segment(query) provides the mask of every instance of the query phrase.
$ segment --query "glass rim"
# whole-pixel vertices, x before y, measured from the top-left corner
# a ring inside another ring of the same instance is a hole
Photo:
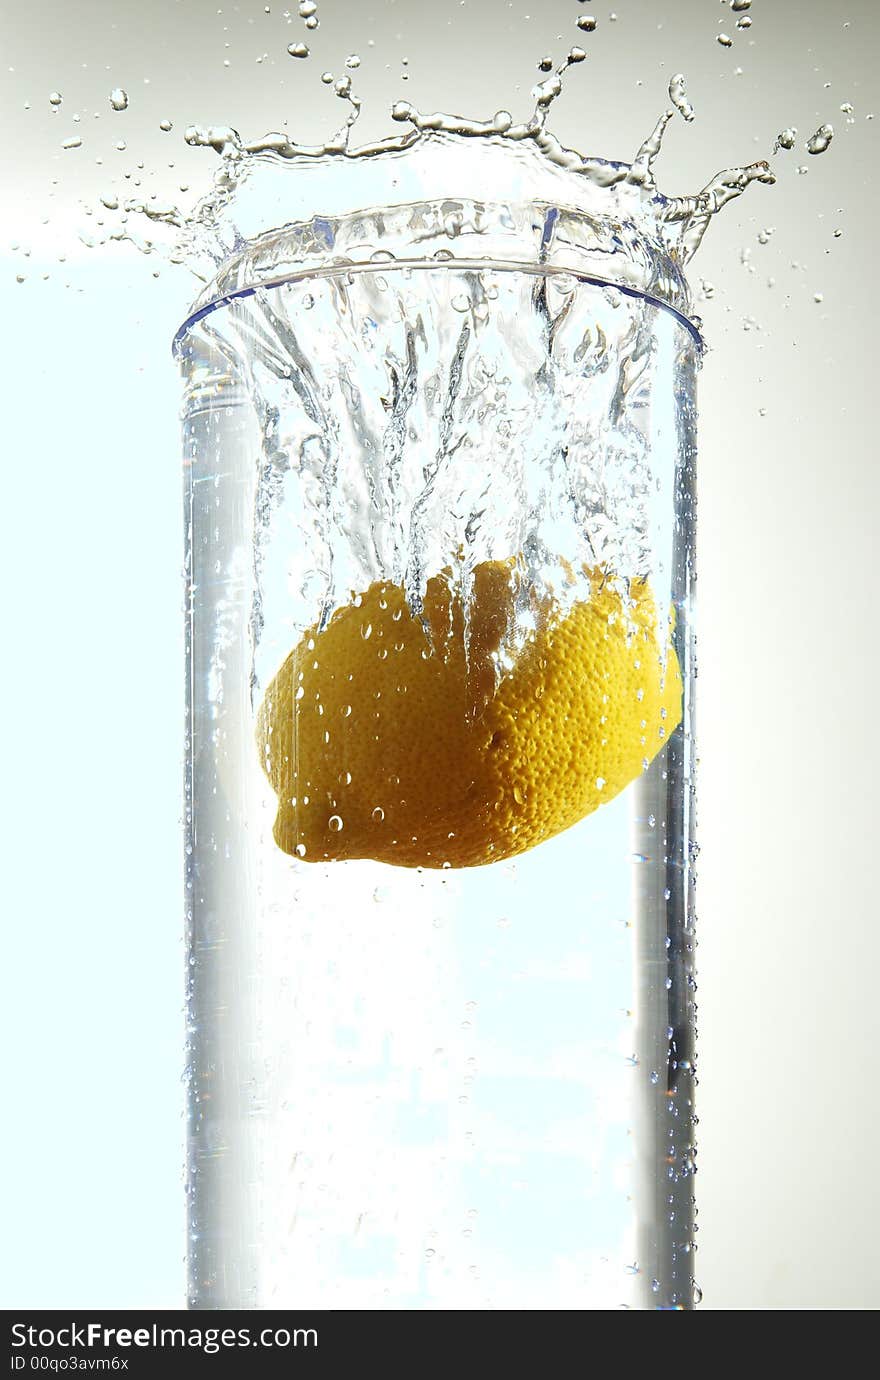
[[[491,269],[496,272],[513,272],[548,278],[558,276],[571,277],[579,283],[618,291],[627,297],[640,299],[670,314],[690,334],[701,356],[707,347],[699,326],[685,313],[655,294],[617,281],[558,263],[544,264],[527,261],[456,257],[445,259],[396,257],[390,260],[379,262],[352,262],[321,267],[313,266],[267,278],[256,283],[243,285],[231,292],[219,295],[191,311],[174,334],[171,345],[173,358],[179,358],[185,337],[199,322],[226,307],[264,291],[274,290],[291,283],[358,274],[374,273],[384,275],[409,269],[436,271]]]

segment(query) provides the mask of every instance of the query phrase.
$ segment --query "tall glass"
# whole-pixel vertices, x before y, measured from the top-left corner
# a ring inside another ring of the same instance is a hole
[[[693,648],[695,381],[701,347],[658,251],[623,226],[541,203],[416,202],[308,221],[246,248],[199,303],[175,341],[183,376],[187,554],[187,847],[190,1304],[193,1308],[516,1309],[693,1307]]]

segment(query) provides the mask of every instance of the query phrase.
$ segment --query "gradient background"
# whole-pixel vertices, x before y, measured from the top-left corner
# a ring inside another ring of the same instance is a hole
[[[50,0],[28,8],[5,0],[2,83],[4,212],[0,248],[6,410],[3,521],[5,782],[2,833],[4,1113],[1,1178],[8,1192],[0,1298],[3,1307],[182,1307],[182,944],[180,935],[181,537],[177,382],[168,342],[194,291],[188,276],[119,246],[88,251],[76,237],[101,193],[205,187],[213,158],[182,143],[188,122],[231,123],[251,138],[283,123],[302,141],[326,137],[343,110],[318,77],[358,52],[365,136],[385,131],[393,99],[485,117],[501,106],[525,116],[537,58],[581,41],[591,54],[554,110],[553,130],[586,153],[629,158],[665,104],[669,75],[684,71],[698,121],[670,126],[658,176],[666,191],[696,191],[718,168],[764,156],[785,124],[799,128],[798,148],[777,156],[778,186],[751,188],[712,228],[691,272],[716,288],[701,310],[711,347],[701,379],[700,572],[700,1141],[698,1277],[709,1309],[871,1309],[879,1306],[878,1213],[876,794],[877,681],[875,559],[878,482],[872,388],[878,304],[875,255],[880,9],[873,0],[754,0],[748,33],[720,0],[619,0],[617,11],[569,0],[319,1],[320,28],[309,36],[283,6],[191,0]],[[836,129],[829,153],[806,156],[802,140],[826,120]],[[107,94],[117,84],[129,91],[129,110],[112,113]],[[600,21],[596,33],[580,37],[574,23],[586,10]],[[306,38],[312,61],[289,59],[285,45]],[[78,133],[84,147],[62,152],[61,141]]]

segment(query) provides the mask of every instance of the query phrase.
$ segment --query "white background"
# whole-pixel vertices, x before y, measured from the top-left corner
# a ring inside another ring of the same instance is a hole
[[[4,594],[3,984],[6,1214],[0,1302],[7,1307],[182,1306],[182,974],[179,794],[182,705],[178,390],[168,342],[194,291],[186,276],[119,248],[86,250],[76,237],[99,193],[125,189],[124,171],[165,192],[206,185],[212,155],[185,148],[181,132],[190,121],[235,124],[249,138],[283,122],[301,138],[323,137],[341,112],[317,74],[359,52],[367,135],[385,128],[392,99],[483,116],[502,106],[525,115],[536,60],[578,41],[576,1],[380,0],[356,6],[323,0],[309,64],[287,58],[285,45],[307,35],[276,6],[161,0],[148,5],[53,0],[26,10],[7,1],[3,35],[4,221],[0,243],[5,411],[2,560]],[[875,1308],[880,1301],[876,1240],[878,927],[874,877],[877,710],[875,382],[878,83],[880,15],[871,0],[754,0],[748,34],[720,0],[620,0],[615,23],[600,4],[588,62],[572,76],[552,127],[584,152],[629,158],[663,106],[669,75],[684,70],[699,120],[670,127],[659,178],[668,191],[696,190],[720,167],[766,155],[783,125],[798,126],[798,148],[776,158],[777,187],[754,187],[713,226],[693,270],[716,286],[702,310],[711,347],[700,383],[700,1143],[698,1276],[710,1309]],[[828,154],[809,158],[802,140],[825,120],[837,131]],[[116,84],[129,90],[129,110],[113,114],[107,96]],[[76,133],[82,149],[60,149]]]

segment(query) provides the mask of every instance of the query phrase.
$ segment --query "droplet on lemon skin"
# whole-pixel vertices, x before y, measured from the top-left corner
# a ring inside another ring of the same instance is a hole
[[[401,586],[377,581],[353,604],[339,608],[323,631],[308,630],[268,687],[256,721],[260,759],[279,801],[273,836],[282,851],[313,861],[367,858],[407,867],[475,867],[522,853],[574,824],[619,793],[663,747],[681,719],[682,689],[679,665],[670,641],[659,633],[654,599],[646,581],[617,581],[599,568],[587,572],[590,592],[562,612],[554,601],[525,591],[516,560],[477,565],[470,594],[467,647],[461,594],[443,574],[429,581],[420,618],[413,617]],[[521,640],[509,669],[496,672],[498,651],[507,652],[524,595],[533,630]]]

